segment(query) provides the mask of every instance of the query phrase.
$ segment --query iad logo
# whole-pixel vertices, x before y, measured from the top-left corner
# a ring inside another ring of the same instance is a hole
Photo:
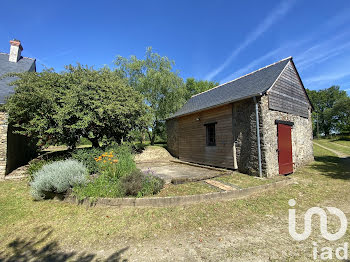
[[[347,219],[345,215],[340,209],[333,207],[326,207],[326,210],[332,215],[336,215],[339,219],[341,224],[339,230],[335,233],[329,233],[327,225],[327,214],[323,208],[317,207],[313,207],[308,209],[304,216],[304,232],[300,233],[296,233],[296,216],[295,209],[289,209],[289,233],[295,240],[300,241],[307,239],[310,235],[312,230],[312,219],[313,215],[318,215],[320,218],[320,230],[323,238],[327,240],[332,241],[338,240],[344,236],[346,232],[348,223]],[[343,247],[339,247],[335,250],[335,254],[338,259],[347,259],[348,255],[348,243],[346,242]],[[332,259],[333,255],[333,250],[329,247],[320,248],[321,252],[320,256],[321,260]],[[316,242],[313,242],[313,258],[316,259],[318,258],[318,247]],[[288,204],[292,207],[296,206],[296,201],[293,199],[289,199]]]
[[[320,218],[320,230],[323,237],[324,238],[330,241],[334,241],[339,239],[344,236],[347,229],[347,220],[345,215],[342,211],[337,208],[333,207],[326,207],[326,208],[330,214],[338,216],[340,220],[341,224],[340,228],[337,232],[333,234],[328,232],[327,227],[327,215],[325,211],[321,208],[317,207],[313,207],[308,209],[304,217],[304,232],[301,234],[297,233],[295,229],[296,228],[295,213],[295,209],[289,209],[289,233],[295,240],[300,241],[307,239],[310,235],[312,230],[311,224],[313,215],[318,215]],[[290,199],[288,202],[291,207],[295,206],[296,202],[294,199]]]

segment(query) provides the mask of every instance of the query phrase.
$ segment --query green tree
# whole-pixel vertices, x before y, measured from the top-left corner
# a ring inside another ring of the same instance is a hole
[[[164,120],[172,113],[178,110],[183,104],[185,100],[184,95],[183,81],[181,77],[179,77],[178,72],[173,71],[174,60],[173,62],[166,57],[162,57],[158,54],[153,52],[151,46],[146,51],[144,59],[139,59],[135,56],[131,56],[129,59],[118,56],[115,62],[117,74],[128,80],[129,84],[136,90],[143,94],[146,103],[149,107],[148,113],[149,121],[147,132],[152,145],[154,144],[156,136],[158,135],[162,136],[164,134],[165,126]]]
[[[193,78],[187,78],[185,85],[185,99],[187,100],[191,98],[192,96],[208,90],[214,87],[219,85],[219,83],[217,82],[210,81],[196,80]]]
[[[335,109],[334,107],[337,103],[343,99],[347,99],[347,95],[346,91],[340,90],[340,86],[332,86],[329,88],[317,91],[315,90],[307,90],[310,99],[315,109],[313,114],[314,130],[314,134],[318,133],[317,132],[317,124],[320,132],[327,136],[333,131],[337,131],[342,132],[342,130],[339,130],[339,119],[344,117],[340,117],[340,112],[338,105]]]
[[[146,108],[141,94],[129,86],[127,82],[109,69],[105,68],[98,70],[77,64],[77,66],[68,65],[65,71],[59,74],[49,70],[38,73],[27,73],[15,74],[18,79],[11,84],[16,85],[15,94],[10,97],[6,106],[9,116],[9,121],[22,129],[21,133],[25,135],[39,138],[41,145],[64,143],[73,149],[81,137],[89,139],[94,147],[98,147],[101,140],[114,141],[120,142],[132,130],[144,126],[146,122],[145,116]]]
[[[340,99],[334,104],[333,110],[332,108],[332,113],[334,117],[336,128],[338,130],[342,133],[345,134],[350,134],[350,97],[344,97]]]

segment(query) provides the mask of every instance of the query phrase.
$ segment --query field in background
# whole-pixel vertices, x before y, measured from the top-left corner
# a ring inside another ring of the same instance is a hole
[[[350,155],[350,138],[349,140],[343,139],[331,138],[325,139],[327,138],[322,138],[320,139],[314,139],[315,142],[334,150],[338,151],[344,154]]]

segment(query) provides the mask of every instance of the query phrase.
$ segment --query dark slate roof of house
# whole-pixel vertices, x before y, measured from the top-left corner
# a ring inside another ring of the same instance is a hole
[[[9,54],[4,53],[0,53],[0,77],[8,73],[19,73],[29,71],[30,69],[35,70],[34,66],[33,68],[33,63],[35,67],[35,60],[35,59],[30,58],[22,57],[20,59],[17,63],[11,62],[9,60]],[[9,83],[10,83],[16,79],[12,77],[5,77],[7,78],[0,79],[0,104],[1,104],[5,103],[5,99],[11,94],[14,93],[14,86],[10,86]]]
[[[260,96],[268,90],[272,86],[292,57],[288,57],[275,63],[236,79],[218,86],[206,91],[193,96],[188,100],[182,108],[168,118],[169,119],[196,112],[206,109],[256,96]]]

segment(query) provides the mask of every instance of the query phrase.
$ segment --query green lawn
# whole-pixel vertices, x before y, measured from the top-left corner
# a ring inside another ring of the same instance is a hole
[[[164,187],[155,197],[180,196],[210,193],[215,192],[219,192],[220,190],[204,182],[200,181],[197,182],[193,182],[181,184],[169,184]]]
[[[269,179],[264,178],[262,179],[248,175],[237,172],[233,172],[230,174],[226,175],[215,178],[215,180],[231,185],[234,185],[239,187],[240,188],[245,188],[257,186],[261,185],[275,182],[284,178],[285,177],[277,177]]]
[[[348,140],[332,140],[332,142],[342,145],[349,147],[350,147],[350,139]]]
[[[346,154],[350,156],[350,141],[342,140],[324,139],[315,139],[315,143],[316,142],[331,149],[338,151],[344,154]],[[349,147],[344,147],[344,146],[348,146]]]
[[[214,234],[218,229],[230,232],[239,232],[257,227],[263,222],[265,226],[273,228],[275,224],[269,221],[271,216],[280,221],[285,221],[288,214],[288,200],[292,198],[296,199],[298,206],[298,212],[302,212],[313,206],[326,205],[337,206],[348,205],[350,182],[350,167],[332,153],[314,145],[315,162],[291,175],[298,183],[280,189],[266,192],[248,198],[229,201],[220,201],[184,206],[161,208],[147,208],[87,207],[49,200],[37,202],[32,200],[26,181],[8,181],[0,182],[0,259],[18,252],[23,252],[28,248],[35,250],[53,244],[63,250],[80,250],[91,249],[96,250],[114,248],[119,244],[126,241],[134,243],[141,240],[152,241],[156,239],[163,239],[185,236],[189,232],[197,232],[198,228],[203,232]],[[198,192],[203,193],[210,189],[201,185],[197,187]],[[291,248],[291,245],[282,243],[278,246],[280,250]],[[293,248],[304,249],[297,243],[293,243]],[[176,192],[186,192],[186,185]],[[243,176],[239,176],[238,182],[244,180]],[[235,254],[245,250],[234,250]]]

